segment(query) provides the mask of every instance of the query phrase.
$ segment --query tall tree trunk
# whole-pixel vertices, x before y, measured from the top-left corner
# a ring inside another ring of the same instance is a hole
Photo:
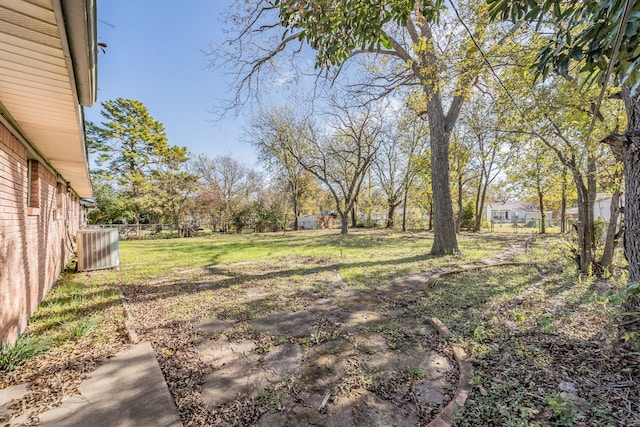
[[[540,182],[538,180],[537,191],[539,202],[539,206],[541,217],[540,234],[546,234],[546,216],[544,202],[544,195],[542,190],[540,186]]]
[[[629,143],[627,147],[625,159],[625,186],[626,190],[625,199],[625,228],[624,241],[625,255],[629,265],[629,282],[640,282],[640,128],[629,129],[629,133],[633,132],[633,136],[629,138]]]
[[[428,229],[429,231],[433,230],[433,200],[429,205],[429,216]]]
[[[625,256],[628,262],[629,279],[631,283],[640,281],[640,91],[632,96],[628,87],[623,86],[621,94],[624,101],[628,120],[628,127],[624,135],[613,134],[602,140],[611,146],[618,160],[624,162],[625,186],[624,221],[625,225],[624,236],[624,244]],[[640,301],[634,301],[630,303],[630,308],[639,309]]]
[[[590,273],[593,261],[594,233],[593,204],[593,196],[592,198],[589,182],[586,186],[583,180],[583,176],[574,166],[572,171],[578,194],[578,222],[577,226],[578,242],[578,262],[581,273],[586,274]],[[588,174],[591,167],[592,166],[588,166]]]
[[[355,228],[357,224],[355,210],[356,210],[355,203],[351,210],[351,225],[354,229]]]
[[[407,208],[408,190],[408,186],[405,186],[403,198],[402,222],[402,231],[406,233],[407,227],[406,229],[407,215]]]
[[[566,168],[563,169],[561,188],[561,195],[560,218],[560,231],[562,234],[566,233],[566,189],[567,185],[566,180]]]
[[[614,134],[606,137],[603,141],[611,146],[618,160],[623,162],[624,166],[625,180],[624,228],[624,252],[628,263],[629,279],[630,284],[640,282],[640,143],[640,91],[632,97],[628,87],[623,86],[621,94],[624,101],[628,120],[628,126],[624,135]],[[640,310],[640,299],[636,296],[631,298],[624,304],[627,311],[636,312]]]
[[[482,219],[482,211],[483,207],[480,206],[481,196],[481,190],[483,186],[483,179],[484,175],[481,173],[479,176],[479,180],[478,185],[476,190],[475,211],[474,221],[473,226],[473,231],[479,231],[479,227],[478,225]]]
[[[607,227],[605,244],[600,264],[603,270],[610,271],[613,260],[614,251],[617,244],[618,235],[617,231],[621,193],[619,185],[612,194],[610,210],[610,219]]]
[[[349,219],[348,216],[348,212],[339,211],[339,214],[341,222],[341,234],[343,235],[347,235],[348,233],[348,223]]]
[[[293,185],[292,197],[294,216],[294,220],[293,227],[295,231],[299,230],[299,219],[298,221],[299,213],[299,200],[298,189],[296,185]],[[286,226],[285,224],[285,228],[286,230]]]
[[[596,173],[596,162],[594,153],[589,153],[587,160],[587,191],[588,195],[587,216],[587,223],[590,236],[590,245],[591,263],[595,262],[595,251],[596,247],[595,234],[595,225],[594,206],[597,188]]]
[[[633,96],[624,90],[623,97],[625,101],[628,119],[627,138],[627,144],[624,158],[626,195],[625,196],[625,228],[624,241],[625,253],[629,266],[629,282],[640,282],[640,91]]]
[[[459,172],[458,176],[457,185],[458,192],[457,197],[457,206],[458,210],[456,218],[455,229],[456,227],[456,233],[460,233],[461,229],[461,225],[463,213],[463,202],[462,191],[463,187],[462,176]]]
[[[489,182],[487,178],[483,179],[482,191],[477,202],[478,210],[476,217],[476,221],[474,229],[476,232],[480,231],[482,224],[484,205],[486,198],[486,194],[488,190]]]
[[[442,110],[442,103],[438,94],[431,94],[427,111],[429,121],[431,145],[431,170],[432,182],[434,241],[431,251],[431,255],[441,255],[454,253],[459,251],[457,242],[450,188],[449,159],[449,142],[452,129],[452,124],[445,117]]]
[[[390,202],[388,204],[388,214],[387,219],[386,228],[393,228],[394,226],[394,214],[397,204]]]

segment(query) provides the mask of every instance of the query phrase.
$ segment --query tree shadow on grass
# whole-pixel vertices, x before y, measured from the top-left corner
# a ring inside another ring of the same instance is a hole
[[[260,264],[253,264],[254,269],[258,265],[268,268],[277,268],[273,271],[250,273],[244,265],[230,266],[210,266],[202,269],[205,273],[204,277],[193,280],[184,281],[174,276],[167,277],[166,281],[155,285],[149,285],[144,283],[123,285],[126,297],[135,293],[138,300],[142,295],[145,300],[151,300],[174,296],[183,292],[195,293],[228,288],[239,288],[262,281],[283,280],[304,276],[310,276],[321,273],[337,272],[338,268],[345,269],[356,267],[362,268],[394,265],[396,268],[385,275],[380,276],[377,280],[387,280],[407,274],[410,270],[415,271],[409,265],[437,258],[430,255],[417,255],[409,257],[375,261],[366,261],[347,263],[314,264],[279,270],[274,263],[264,261]],[[208,277],[221,277],[225,279],[211,281]]]

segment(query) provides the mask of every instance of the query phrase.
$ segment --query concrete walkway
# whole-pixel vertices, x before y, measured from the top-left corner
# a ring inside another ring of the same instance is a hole
[[[40,414],[42,425],[47,427],[68,426],[84,426],[99,427],[116,426],[120,427],[147,426],[169,427],[182,426],[175,404],[171,396],[153,350],[149,342],[142,342],[129,349],[122,352],[88,375],[88,377],[79,387],[81,395],[72,397],[65,401],[60,406]]]

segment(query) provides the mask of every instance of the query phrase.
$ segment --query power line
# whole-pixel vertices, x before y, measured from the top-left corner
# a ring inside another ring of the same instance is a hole
[[[624,29],[629,18],[631,9],[631,0],[625,0],[625,11],[617,31],[615,44],[612,49],[610,60],[605,76],[602,88],[599,95],[586,140],[588,142],[594,129],[599,110],[605,94],[610,76],[613,70],[613,66],[617,58],[624,33]],[[458,20],[465,29],[474,45],[475,46],[494,77],[500,85],[520,114],[524,116],[523,110],[498,75],[490,62],[477,42],[473,34],[461,17],[453,1],[449,0]],[[553,125],[555,125],[553,121],[544,113],[544,117]]]
[[[609,65],[608,65],[603,84],[595,109],[587,137],[587,142],[590,137],[593,130],[598,113],[605,94],[609,79],[613,70],[613,66],[617,59],[624,33],[624,28],[625,28],[629,18],[631,10],[631,0],[626,0],[625,5],[625,10],[621,21],[617,31],[616,40],[615,44],[612,49]]]
[[[508,89],[504,84],[502,80],[498,75],[490,62],[477,42],[473,34],[469,28],[466,24],[462,19],[453,1],[451,0],[450,3],[455,13],[457,18],[462,25],[465,29],[474,45],[478,50],[484,61],[489,68],[492,74],[497,81],[503,89],[519,112],[524,116],[524,112],[518,104]]]

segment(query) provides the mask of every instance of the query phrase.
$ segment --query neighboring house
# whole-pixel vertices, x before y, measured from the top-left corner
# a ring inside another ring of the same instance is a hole
[[[522,202],[493,202],[486,204],[486,218],[488,221],[495,220],[524,220],[525,214],[531,210],[530,206]]]
[[[494,202],[486,204],[485,210],[486,214],[485,218],[488,221],[503,222],[527,222],[533,220],[540,220],[542,216],[534,203],[517,201],[518,202]],[[552,220],[552,211],[545,211],[547,221]]]
[[[80,199],[92,197],[85,140],[82,106],[93,105],[96,95],[96,0],[13,0],[0,2],[0,342],[13,343],[26,326],[27,321],[70,258],[74,246],[73,241],[83,216]]]
[[[307,215],[298,217],[298,226],[300,230],[330,229],[333,225],[333,217],[326,215]]]
[[[594,204],[594,219],[601,219],[606,222],[610,222],[611,214],[610,212],[612,199],[610,193],[597,193],[596,198]],[[567,209],[566,214],[567,218],[577,220],[578,218],[578,207],[571,207]],[[617,220],[620,221],[620,216]],[[621,197],[621,204],[623,200]]]

